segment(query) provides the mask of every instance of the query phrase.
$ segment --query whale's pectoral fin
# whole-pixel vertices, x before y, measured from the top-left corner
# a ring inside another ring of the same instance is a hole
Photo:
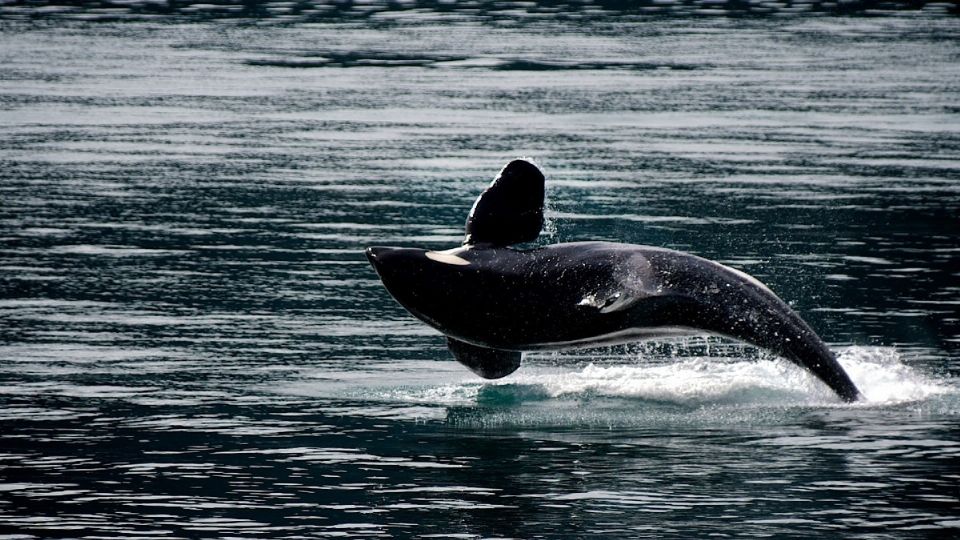
[[[543,209],[544,205],[545,177],[536,166],[525,160],[514,160],[507,164],[486,190],[476,200],[467,218],[464,245],[489,244],[496,246],[503,246],[536,240],[544,224]]]
[[[631,308],[641,301],[649,297],[647,294],[638,294],[637,291],[623,290],[620,290],[609,293],[587,293],[577,305],[594,308],[601,313],[606,314],[621,311],[625,311]]]
[[[632,294],[628,291],[618,291],[604,299],[602,304],[599,308],[600,313],[610,313],[620,311],[624,311],[636,305],[644,296]]]
[[[505,377],[518,369],[521,363],[521,352],[486,348],[473,345],[447,337],[447,343],[448,347],[458,361],[483,378],[494,379]]]

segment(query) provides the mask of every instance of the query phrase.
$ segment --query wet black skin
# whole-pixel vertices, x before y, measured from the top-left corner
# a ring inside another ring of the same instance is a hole
[[[555,244],[527,251],[487,244],[472,244],[437,255],[422,249],[378,247],[367,248],[367,255],[391,295],[409,312],[450,338],[450,347],[459,360],[479,374],[492,378],[507,375],[519,366],[519,351],[568,349],[691,333],[708,333],[730,337],[769,350],[812,372],[846,401],[856,401],[860,393],[822,340],[788,305],[755,279],[712,261],[676,251],[652,247],[600,242]]]

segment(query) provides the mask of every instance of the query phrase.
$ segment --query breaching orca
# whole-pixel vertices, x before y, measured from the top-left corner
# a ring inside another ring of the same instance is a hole
[[[779,354],[813,373],[844,400],[852,403],[861,394],[819,336],[784,302],[758,280],[738,270],[692,255],[663,248],[604,242],[563,243],[527,250],[513,249],[510,245],[536,240],[543,226],[544,176],[536,166],[522,159],[508,163],[474,204],[466,223],[466,237],[462,246],[444,251],[370,246],[365,252],[389,293],[413,315],[444,334],[455,358],[483,378],[501,378],[517,370],[521,362],[521,351],[570,349],[695,333],[709,333],[733,338]]]

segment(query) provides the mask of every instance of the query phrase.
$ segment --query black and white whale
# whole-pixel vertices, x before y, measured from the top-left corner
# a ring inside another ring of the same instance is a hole
[[[365,252],[389,293],[414,316],[443,333],[455,358],[483,378],[501,378],[519,368],[522,351],[569,349],[696,333],[708,333],[733,338],[779,354],[813,373],[846,402],[858,400],[859,391],[817,334],[784,302],[758,280],[736,269],[693,255],[663,248],[604,242],[563,243],[527,250],[513,249],[510,245],[536,240],[543,226],[544,177],[537,167],[521,159],[509,162],[475,202],[466,222],[466,237],[462,246],[444,251],[389,247],[370,247]]]

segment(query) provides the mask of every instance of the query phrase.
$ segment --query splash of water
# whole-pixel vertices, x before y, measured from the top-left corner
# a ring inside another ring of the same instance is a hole
[[[380,396],[396,400],[455,405],[476,403],[506,406],[523,402],[552,400],[565,401],[587,398],[612,398],[645,401],[694,407],[729,405],[748,407],[778,406],[855,407],[891,406],[922,401],[947,394],[960,394],[960,390],[950,379],[937,379],[904,363],[900,353],[894,348],[854,346],[841,350],[838,360],[864,394],[864,399],[854,404],[845,404],[825,385],[806,371],[782,359],[753,361],[742,358],[729,359],[695,356],[669,363],[604,365],[591,363],[577,371],[536,363],[526,365],[512,377],[484,383],[469,381],[432,387],[394,389]]]
[[[581,371],[572,373],[539,373],[535,370],[521,374],[519,380],[501,383],[540,386],[549,397],[561,398],[584,395],[629,398],[689,405],[724,404],[753,405],[777,405],[787,403],[799,405],[834,406],[842,404],[831,390],[809,373],[782,359],[767,361],[721,361],[707,357],[693,357],[674,363],[648,366],[638,365],[600,366],[592,363]],[[934,380],[905,364],[896,349],[852,347],[841,352],[838,360],[864,394],[864,399],[852,406],[892,405],[921,400],[950,391],[946,382]]]

